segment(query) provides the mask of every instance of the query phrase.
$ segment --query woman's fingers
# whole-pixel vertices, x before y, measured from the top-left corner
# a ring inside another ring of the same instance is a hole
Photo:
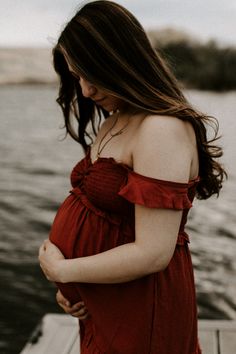
[[[81,320],[83,320],[87,318],[88,316],[88,311],[85,307],[84,309],[82,309],[76,312],[76,311],[72,313],[71,312],[71,316],[78,318]]]
[[[70,314],[71,309],[71,305],[69,301],[64,297],[60,291],[59,289],[56,294],[56,300],[58,304],[66,313]]]
[[[60,290],[58,290],[56,294],[56,299],[59,305],[62,305],[67,307],[71,307],[71,305],[69,301],[64,297]]]
[[[83,302],[80,302],[72,306],[71,310],[71,314],[74,316],[81,316],[85,315],[88,311]]]
[[[59,289],[56,295],[56,299],[59,305],[66,313],[78,318],[82,320],[86,319],[88,316],[88,311],[84,304],[85,303],[81,301],[71,306],[70,302],[64,297],[60,291]]]
[[[85,319],[89,316],[88,311],[83,302],[80,302],[76,304],[69,309],[67,308],[66,310],[69,312],[66,312],[74,317],[81,319],[79,320],[83,320]]]
[[[74,317],[79,319],[80,320],[86,320],[89,316],[89,315],[88,311],[85,315],[81,316],[71,315]]]

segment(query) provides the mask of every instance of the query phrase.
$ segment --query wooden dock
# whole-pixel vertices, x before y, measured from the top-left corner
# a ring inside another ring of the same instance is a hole
[[[39,326],[36,328],[28,342],[21,352],[20,354],[80,354],[80,346],[78,332],[78,320],[68,315],[60,314],[46,314],[43,318]],[[199,336],[203,354],[236,354],[236,321],[224,320],[199,320]]]

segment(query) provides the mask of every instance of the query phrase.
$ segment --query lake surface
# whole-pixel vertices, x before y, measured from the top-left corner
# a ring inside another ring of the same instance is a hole
[[[69,175],[72,168],[82,156],[81,147],[69,138],[62,140],[64,135],[62,115],[55,102],[56,88],[44,86],[0,86],[0,130],[1,134],[0,147],[0,164],[1,168],[0,191],[1,195],[0,202],[0,285],[0,350],[1,354],[19,353],[31,332],[43,315],[48,312],[61,312],[55,303],[55,287],[45,280],[39,268],[37,256],[39,244],[47,237],[57,208],[70,191]],[[223,161],[228,170],[229,178],[225,184],[218,199],[214,197],[206,201],[194,201],[194,207],[190,213],[188,228],[191,240],[191,248],[195,272],[199,317],[204,318],[236,319],[236,220],[235,216],[236,190],[236,144],[235,140],[236,128],[236,92],[218,94],[209,92],[187,91],[186,94],[192,103],[201,110],[218,117],[222,138],[220,142],[225,151]]]

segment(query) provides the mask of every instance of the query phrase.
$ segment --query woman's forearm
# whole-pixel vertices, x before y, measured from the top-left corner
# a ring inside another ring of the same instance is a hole
[[[169,263],[174,253],[182,211],[177,211],[162,209],[148,209],[137,205],[136,212],[137,216],[135,242],[131,243],[127,243],[98,254],[90,256],[71,259],[65,259],[60,250],[52,243],[47,239],[40,248],[39,257],[41,267],[48,280],[65,283],[71,282],[92,283],[120,283],[134,280],[143,276],[163,270]]]
[[[90,256],[61,261],[61,266],[59,272],[59,278],[62,283],[73,282],[98,283],[118,283],[130,281],[161,270],[166,267],[165,260],[160,255],[154,254],[149,254],[149,252],[142,250],[139,246],[134,243],[129,243],[98,254]]]

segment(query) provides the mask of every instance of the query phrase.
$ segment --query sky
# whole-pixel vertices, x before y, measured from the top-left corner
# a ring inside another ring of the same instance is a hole
[[[204,41],[211,39],[217,40],[221,44],[232,45],[236,45],[236,0],[127,0],[116,0],[116,2],[122,4],[134,14],[146,29],[155,28],[164,28],[169,27],[186,31],[187,33]],[[10,47],[14,46],[23,47],[37,46],[44,47],[50,47],[55,44],[60,32],[73,15],[78,7],[83,2],[79,0],[0,0],[0,47]]]

